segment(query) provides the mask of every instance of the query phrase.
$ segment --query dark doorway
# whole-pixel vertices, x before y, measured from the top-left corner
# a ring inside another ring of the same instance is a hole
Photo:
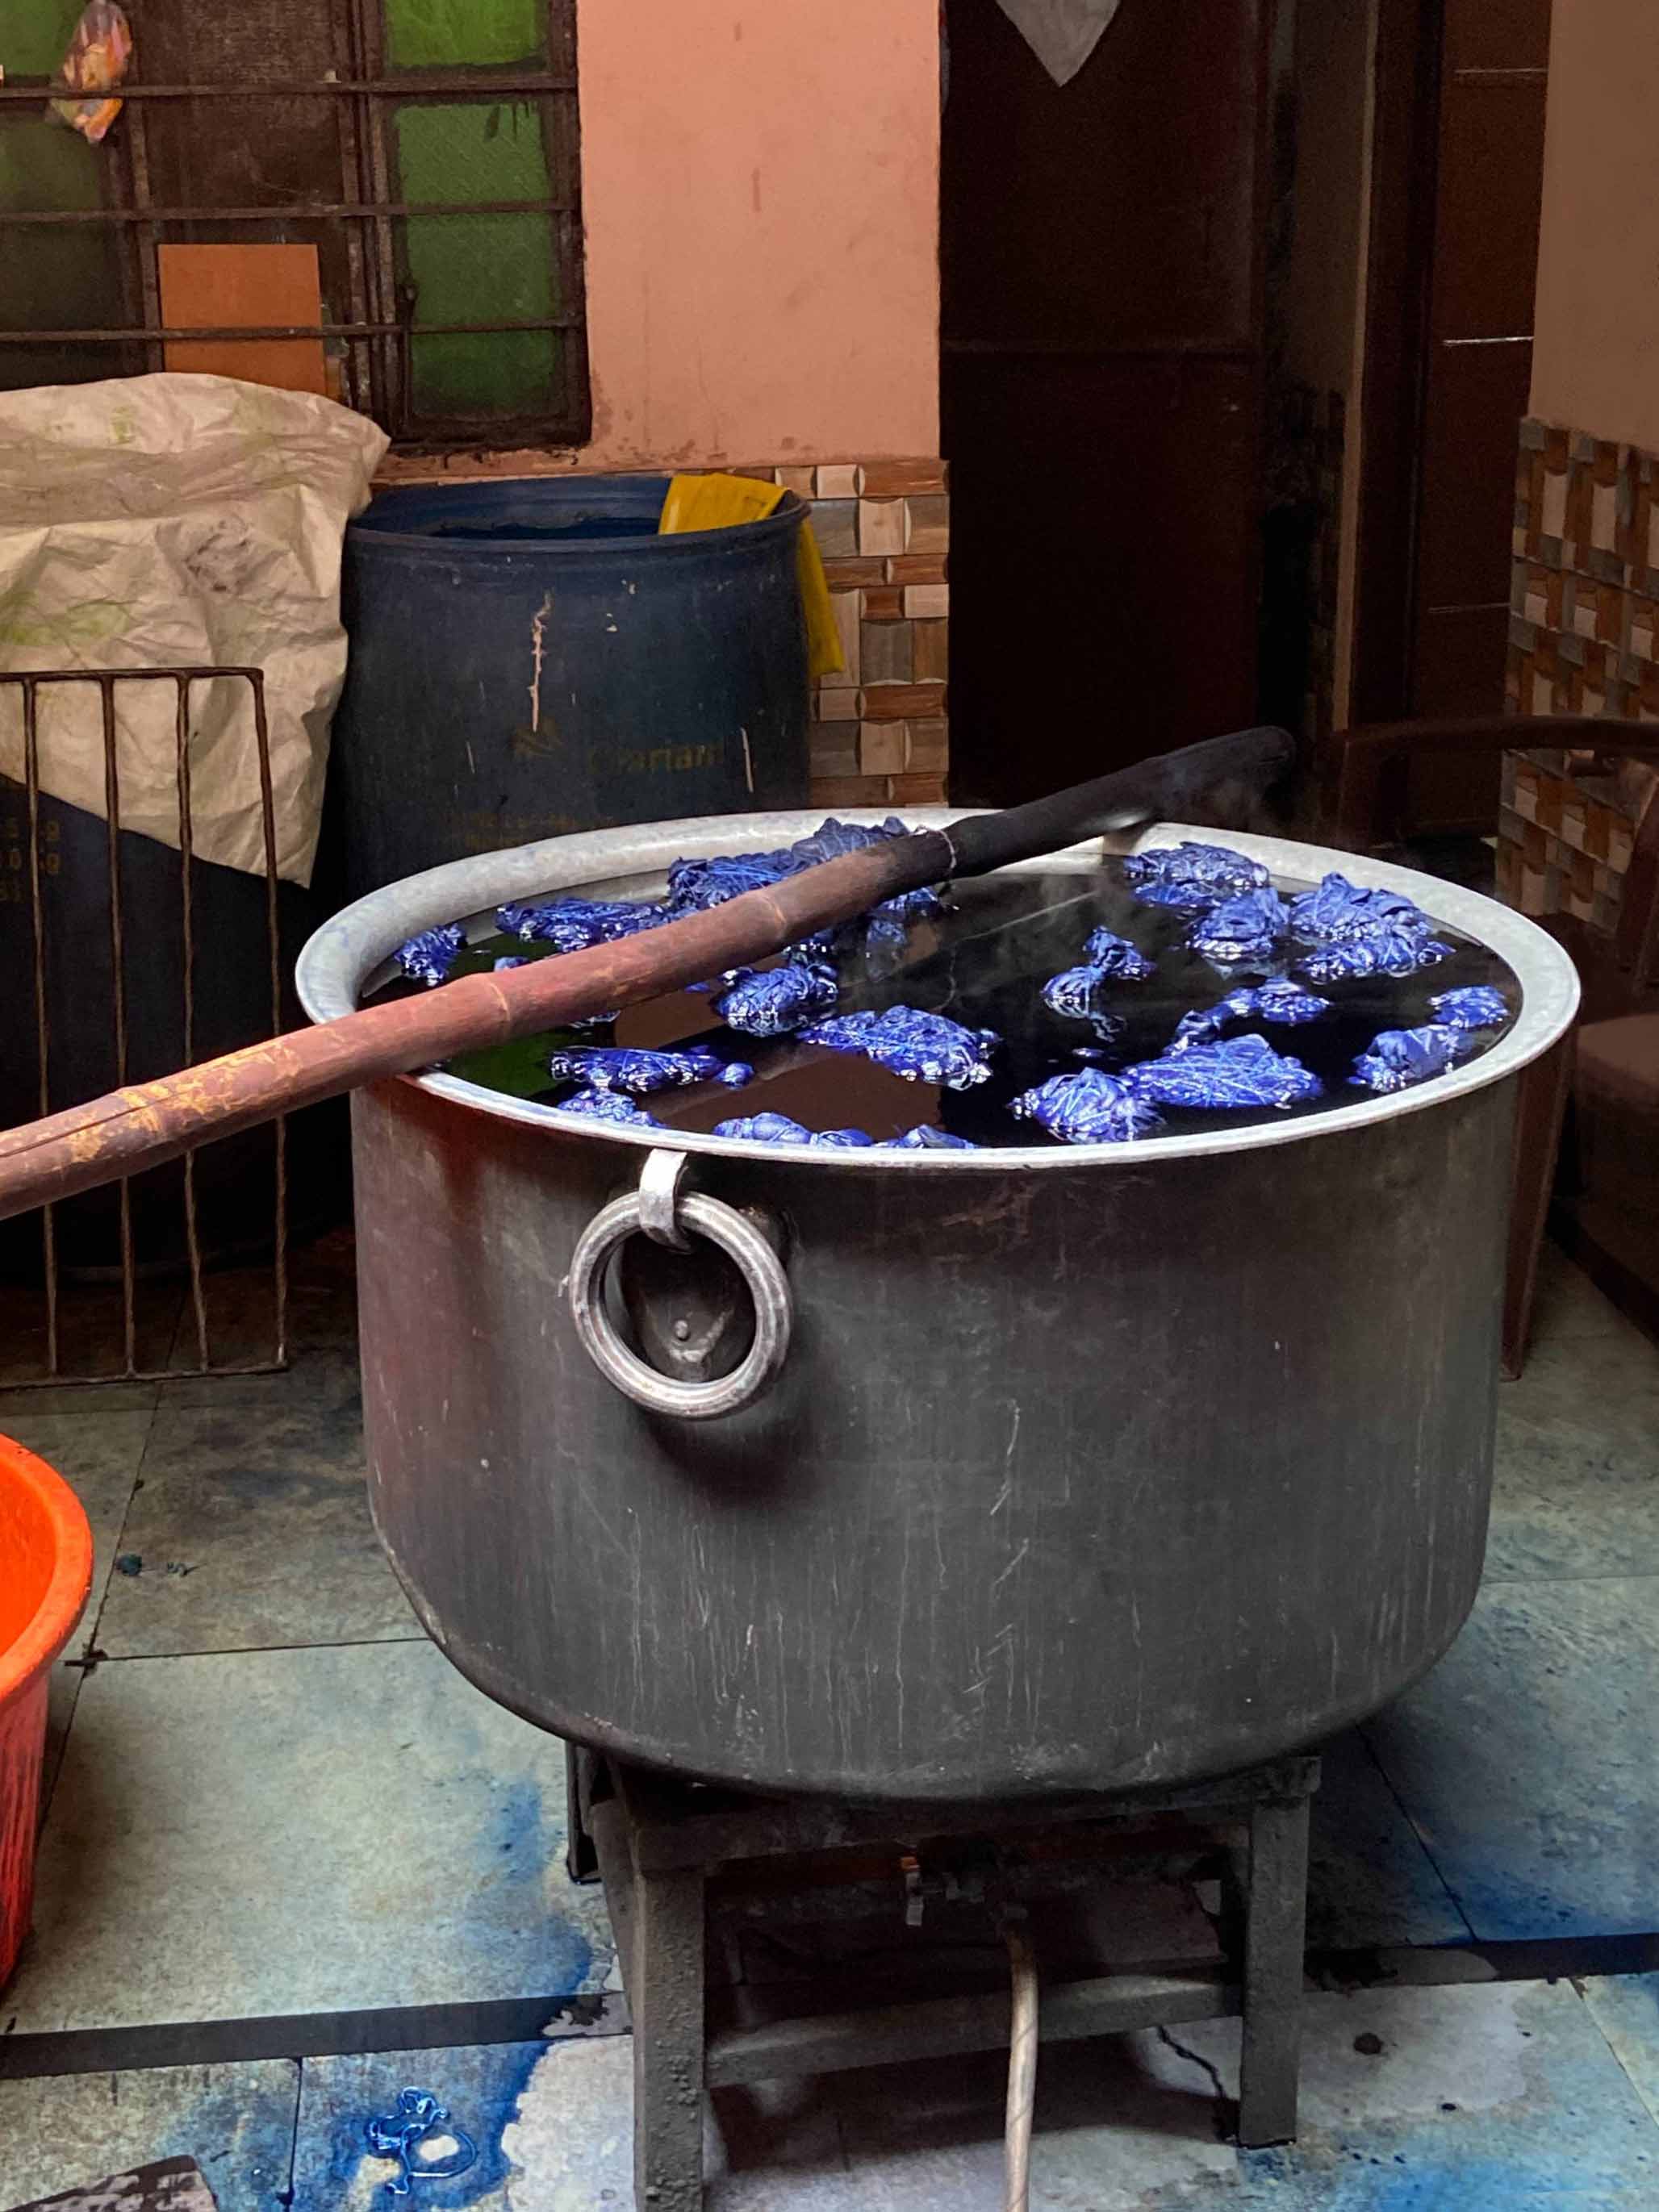
[[[1053,82],[994,0],[948,0],[950,78],[944,125],[942,201],[944,445],[952,471],[952,799],[1002,805],[1254,719],[1256,690],[1263,377],[1263,267],[1276,0],[1128,0],[1082,73],[1063,89]]]
[[[1542,171],[1551,0],[1380,0],[1363,422],[1364,428],[1352,693],[1354,721],[1501,712],[1504,696],[1518,422],[1527,411]],[[1421,829],[1490,830],[1497,814],[1497,763],[1466,760],[1414,767],[1412,817]]]

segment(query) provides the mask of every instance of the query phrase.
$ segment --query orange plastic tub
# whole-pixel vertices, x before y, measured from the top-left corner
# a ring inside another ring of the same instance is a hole
[[[0,1437],[0,1984],[4,1984],[15,1964],[30,1920],[50,1670],[84,1612],[92,1581],[92,1539],[85,1512],[72,1490],[46,1462],[10,1440]]]

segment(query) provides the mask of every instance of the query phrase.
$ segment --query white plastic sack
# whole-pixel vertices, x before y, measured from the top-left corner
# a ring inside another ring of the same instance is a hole
[[[331,714],[343,683],[348,647],[338,611],[343,526],[364,505],[388,439],[367,419],[323,398],[208,375],[170,374],[0,394],[0,670],[133,669],[189,664],[260,667],[264,671],[279,874],[307,884],[314,860]],[[228,681],[192,685],[190,752],[192,848],[200,858],[259,874],[265,866],[258,770],[248,685]],[[175,689],[156,684],[117,686],[120,826],[179,846]],[[106,761],[97,690],[78,684],[44,687],[38,695],[40,781],[52,796],[103,817]],[[0,685],[0,775],[24,776],[21,691]]]
[[[1006,13],[1023,33],[1056,82],[1065,86],[1083,68],[1117,12],[1120,0],[1000,0]]]

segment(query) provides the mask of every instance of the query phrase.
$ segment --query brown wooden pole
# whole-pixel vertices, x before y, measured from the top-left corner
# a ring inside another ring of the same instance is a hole
[[[162,1164],[196,1146],[380,1079],[645,1000],[757,959],[868,909],[910,884],[899,848],[938,840],[932,836],[869,848],[648,933],[496,973],[468,976],[427,993],[371,1006],[341,1019],[276,1037],[160,1079],[125,1088],[46,1119],[0,1133],[0,1219]],[[934,876],[948,873],[948,854],[934,853]]]
[[[1174,805],[1198,811],[1206,787],[1224,787],[1230,809],[1255,801],[1284,769],[1291,744],[1281,731],[1255,730],[1208,741],[1009,812],[887,839],[706,910],[621,940],[452,983],[267,1041],[161,1079],[135,1085],[0,1135],[0,1219],[159,1165],[197,1146],[379,1079],[641,1001],[772,955],[907,891],[1053,849],[1114,821],[1152,818]]]

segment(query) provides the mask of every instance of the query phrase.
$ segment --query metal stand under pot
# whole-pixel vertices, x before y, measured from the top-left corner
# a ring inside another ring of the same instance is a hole
[[[602,1875],[618,1943],[634,2035],[635,2199],[653,2212],[702,2212],[704,2089],[1011,2046],[1012,2006],[1006,1984],[937,1995],[938,1954],[904,1961],[903,1947],[939,1898],[991,1921],[1024,1920],[1034,1899],[1059,1883],[1181,1870],[1198,1847],[1214,1853],[1229,1904],[1224,1964],[1068,1976],[1045,1990],[1041,2016],[1044,2039],[1081,2039],[1235,2015],[1243,2019],[1237,2141],[1249,2148],[1288,2142],[1296,2131],[1310,1797],[1319,1785],[1318,1759],[1300,1756],[1188,1788],[1032,1803],[897,1807],[758,1797],[685,1784],[574,1748],[570,1759],[571,1872]],[[835,1911],[826,1899],[862,1889],[874,1940],[894,1945],[889,1973],[821,1974],[800,1983],[719,1986],[716,1966],[723,1923],[807,1925]],[[1030,2101],[1011,2092],[1011,2132],[1029,2142]],[[866,2002],[830,2009],[855,1993]]]

